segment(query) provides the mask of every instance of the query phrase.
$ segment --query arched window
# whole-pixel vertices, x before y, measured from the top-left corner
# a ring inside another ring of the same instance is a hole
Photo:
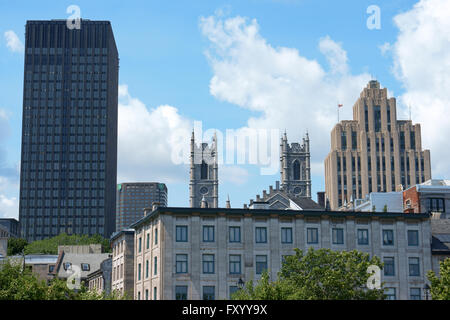
[[[207,179],[208,177],[208,165],[204,162],[206,161],[202,160],[201,169],[201,179]]]
[[[298,160],[295,160],[293,164],[293,179],[296,180],[300,180],[300,164]]]

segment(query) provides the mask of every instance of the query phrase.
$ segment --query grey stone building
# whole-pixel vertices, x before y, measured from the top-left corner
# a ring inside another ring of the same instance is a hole
[[[413,124],[411,120],[397,120],[396,98],[387,96],[387,88],[380,88],[380,83],[375,80],[371,80],[361,93],[353,108],[353,120],[344,120],[334,126],[331,133],[331,150],[324,162],[325,170],[325,186],[326,196],[329,201],[331,209],[335,210],[352,199],[362,199],[371,192],[382,192],[397,191],[399,184],[404,189],[431,179],[430,151],[422,149],[420,124]]]
[[[112,265],[112,258],[110,257],[101,262],[100,268],[91,273],[87,275],[86,280],[88,289],[96,292],[99,294],[105,293],[108,296],[111,292],[111,287]]]
[[[134,295],[134,242],[135,244],[134,233],[135,233],[133,229],[124,229],[112,235],[110,239],[113,253],[112,256],[112,283],[111,287],[113,291],[117,291],[122,295],[132,298]],[[146,240],[150,242],[150,239]]]
[[[297,143],[293,143],[289,144],[288,142],[286,133],[285,132],[280,144],[281,178],[281,187],[286,193],[296,197],[302,197],[311,198],[311,187],[310,164],[310,145],[308,133],[306,133],[306,138],[303,138],[303,144]]]
[[[190,182],[189,186],[190,200],[190,207],[201,207],[203,201],[203,206],[214,208],[218,208],[218,166],[217,143],[216,134],[214,136],[211,144],[206,143],[202,143],[198,146],[195,141],[194,132],[192,132],[191,143],[190,168]]]
[[[180,299],[228,299],[240,283],[259,279],[263,270],[268,269],[272,279],[276,278],[284,256],[294,254],[294,247],[305,251],[309,248],[330,248],[334,250],[349,250],[356,249],[379,257],[386,264],[380,281],[384,282],[388,299],[420,299],[424,297],[423,289],[426,283],[426,272],[431,269],[431,240],[430,219],[428,214],[377,213],[295,210],[208,208],[184,208],[161,207],[147,210],[144,217],[132,226],[135,230],[135,266],[134,298],[139,300]]]

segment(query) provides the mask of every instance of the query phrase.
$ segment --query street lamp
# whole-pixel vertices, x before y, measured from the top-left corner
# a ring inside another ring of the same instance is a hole
[[[243,289],[245,284],[245,283],[240,276],[238,283],[238,285],[239,289]]]
[[[425,284],[424,287],[425,299],[428,300],[429,300],[429,294],[430,286],[427,284]]]

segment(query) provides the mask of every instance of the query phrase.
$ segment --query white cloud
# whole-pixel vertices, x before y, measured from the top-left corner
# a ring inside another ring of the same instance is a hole
[[[11,30],[7,30],[9,31],[5,31],[4,36],[6,40],[6,45],[10,51],[11,50],[13,52],[18,52],[20,53],[24,51],[24,46],[23,44],[15,32]]]
[[[449,115],[450,95],[450,2],[446,0],[425,0],[419,2],[410,10],[395,17],[394,22],[400,30],[396,41],[392,46],[392,52],[394,63],[394,72],[396,76],[402,83],[406,92],[399,97],[399,106],[405,111],[406,106],[411,105],[412,120],[421,124],[423,148],[430,148],[432,164],[432,177],[450,177],[450,169],[448,162],[450,155],[450,148],[448,148],[448,138],[450,134],[450,119]]]
[[[7,218],[13,218],[18,219],[19,205],[18,199],[16,197],[8,198],[4,195],[0,193],[0,217]]]
[[[380,51],[383,56],[386,56],[388,52],[392,49],[391,44],[389,42],[385,42],[385,43],[379,46]]]
[[[188,177],[188,168],[184,165],[177,165],[171,161],[172,150],[180,145],[180,139],[184,139],[183,144],[188,147],[192,125],[190,121],[179,114],[175,107],[164,105],[149,110],[142,101],[131,96],[126,85],[119,85],[119,115],[118,134],[118,182],[137,181],[163,181],[167,183],[185,181]]]
[[[241,167],[237,166],[230,166],[224,165],[219,167],[219,177],[220,183],[225,182],[229,182],[236,185],[241,185],[245,184],[248,180],[249,174],[247,170]]]
[[[216,98],[259,113],[248,120],[248,128],[272,128],[287,129],[289,142],[299,141],[305,131],[309,131],[311,142],[312,164],[317,170],[318,166],[323,169],[323,161],[330,148],[330,132],[337,120],[337,103],[343,103],[340,119],[352,119],[352,106],[362,89],[370,79],[370,75],[366,73],[352,75],[349,70],[347,54],[340,45],[327,36],[319,40],[318,48],[328,61],[330,70],[325,70],[317,61],[305,58],[297,49],[284,47],[273,47],[260,35],[257,21],[239,17],[224,19],[213,16],[201,18],[200,25],[202,32],[210,40],[210,48],[205,52],[214,72],[210,84],[210,93]]]

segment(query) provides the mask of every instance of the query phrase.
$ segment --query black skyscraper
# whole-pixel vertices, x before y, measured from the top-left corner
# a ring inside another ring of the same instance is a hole
[[[22,236],[28,240],[36,240],[51,237],[63,232],[70,234],[99,234],[109,237],[115,228],[117,149],[118,77],[118,54],[110,22],[82,20],[80,29],[68,29],[65,20],[27,21],[25,58],[20,199],[20,220]]]

